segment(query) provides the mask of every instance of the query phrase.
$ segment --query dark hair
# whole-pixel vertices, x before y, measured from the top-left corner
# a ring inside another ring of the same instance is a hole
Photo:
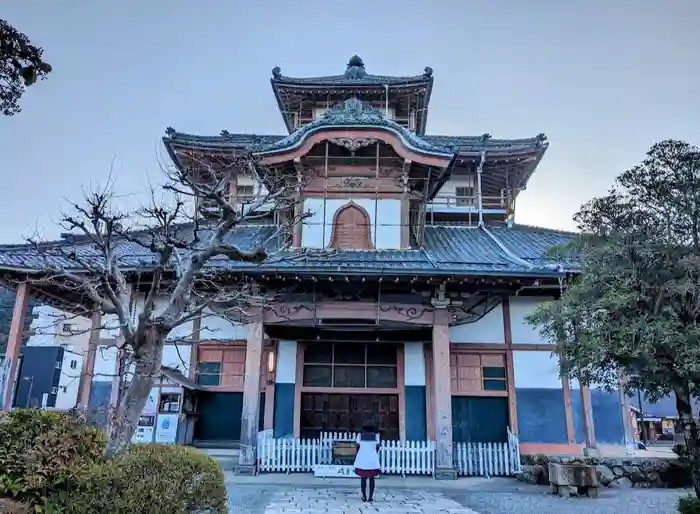
[[[377,431],[375,424],[372,420],[365,420],[362,425],[361,440],[368,441],[375,440]]]

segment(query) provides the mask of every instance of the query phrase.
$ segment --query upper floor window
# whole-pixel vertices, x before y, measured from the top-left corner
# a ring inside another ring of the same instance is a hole
[[[369,216],[363,208],[355,204],[351,203],[339,208],[334,217],[330,246],[331,248],[344,249],[372,249],[372,245]]]
[[[249,201],[253,198],[255,193],[255,189],[253,185],[239,185],[237,188],[237,194],[240,201]]]
[[[475,196],[474,187],[471,185],[467,186],[461,186],[455,187],[456,204],[459,206],[467,206],[475,204]]]

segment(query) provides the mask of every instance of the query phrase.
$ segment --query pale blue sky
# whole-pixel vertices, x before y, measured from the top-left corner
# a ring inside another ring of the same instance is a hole
[[[54,70],[49,79],[31,88],[22,101],[23,112],[12,118],[0,118],[0,156],[4,193],[0,208],[0,243],[19,242],[38,225],[49,238],[60,232],[52,225],[68,198],[79,199],[82,186],[105,181],[113,161],[119,193],[135,193],[123,202],[135,202],[150,180],[159,181],[158,153],[162,153],[160,139],[168,125],[185,132],[216,136],[224,128],[232,132],[283,133],[283,124],[269,85],[272,67],[280,66],[284,75],[299,76],[342,73],[351,54],[360,54],[371,74],[419,75],[428,64],[436,75],[428,123],[428,133],[463,135],[490,133],[495,137],[529,137],[545,131],[551,147],[518,203],[516,221],[565,229],[573,228],[570,216],[591,196],[604,193],[618,173],[641,160],[651,143],[670,137],[700,143],[700,3],[696,0],[489,0],[383,0],[340,2],[313,0],[208,0],[32,1],[4,0],[0,15],[42,47]]]

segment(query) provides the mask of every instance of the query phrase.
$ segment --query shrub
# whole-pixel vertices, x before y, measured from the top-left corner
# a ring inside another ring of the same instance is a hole
[[[189,514],[193,513],[224,514],[228,512],[227,496],[222,473],[217,463],[207,455],[193,448],[174,445],[133,445],[117,456],[102,462],[97,462],[78,473],[70,490],[63,492],[54,499],[51,505],[57,511],[68,514],[115,514],[119,513],[140,514],[166,513],[171,514]]]
[[[700,499],[691,496],[687,496],[679,499],[678,509],[681,514],[700,514]]]
[[[104,435],[96,429],[87,426],[77,418],[69,414],[31,409],[19,409],[0,414],[0,497],[14,500],[31,505],[40,505],[44,503],[44,499],[68,483],[76,469],[101,459],[105,444]]]

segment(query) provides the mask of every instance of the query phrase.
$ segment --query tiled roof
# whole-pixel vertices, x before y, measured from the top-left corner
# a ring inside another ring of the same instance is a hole
[[[433,69],[426,67],[423,74],[415,76],[391,76],[367,74],[364,63],[360,57],[355,55],[349,61],[345,72],[341,75],[336,75],[298,78],[283,76],[279,67],[273,68],[272,72],[273,76],[272,80],[273,84],[295,86],[342,86],[346,85],[355,86],[392,86],[403,85],[428,84],[432,82]]]
[[[282,139],[268,145],[259,147],[257,151],[261,154],[266,154],[283,151],[299,145],[311,134],[329,128],[334,129],[352,127],[357,127],[373,129],[380,128],[394,133],[415,151],[452,157],[452,149],[444,146],[436,146],[410,131],[387,117],[384,112],[355,98],[351,98],[333,107],[327,111],[321,116]]]
[[[432,146],[452,152],[464,154],[471,154],[483,151],[492,152],[528,153],[545,150],[548,144],[544,135],[522,139],[494,139],[482,136],[457,136],[423,135],[418,137],[424,142]],[[283,140],[292,137],[295,133],[286,136],[282,135],[265,135],[230,133],[224,130],[220,136],[202,136],[178,132],[171,128],[167,128],[164,140],[166,146],[173,144],[184,146],[226,150],[243,149],[258,152],[277,145]]]
[[[575,233],[524,225],[516,225],[510,229],[502,225],[502,226],[489,227],[493,234],[514,253],[520,258],[536,266],[551,264],[555,262],[548,253],[552,248],[565,245],[576,237]]]
[[[245,263],[218,257],[208,261],[207,266],[212,269],[238,271],[314,272],[345,273],[356,271],[379,273],[384,271],[440,274],[491,275],[549,275],[562,273],[545,259],[547,233],[558,234],[544,229],[501,228],[494,231],[503,248],[482,229],[469,227],[426,226],[423,249],[417,250],[343,250],[319,256],[318,251],[279,250],[279,241],[274,237],[275,227],[250,225],[237,227],[227,236],[227,242],[245,250],[264,245],[273,256],[262,264]],[[51,267],[80,269],[79,262],[100,263],[102,259],[88,242],[65,240],[44,245],[41,253],[34,247],[23,245],[0,245],[0,269],[23,271],[47,269]],[[123,269],[149,269],[158,259],[135,242],[124,242],[118,247],[119,261]],[[551,240],[558,244],[565,242],[565,236],[550,235]],[[77,256],[76,260],[71,259],[72,252]],[[199,233],[205,239],[206,234]]]

